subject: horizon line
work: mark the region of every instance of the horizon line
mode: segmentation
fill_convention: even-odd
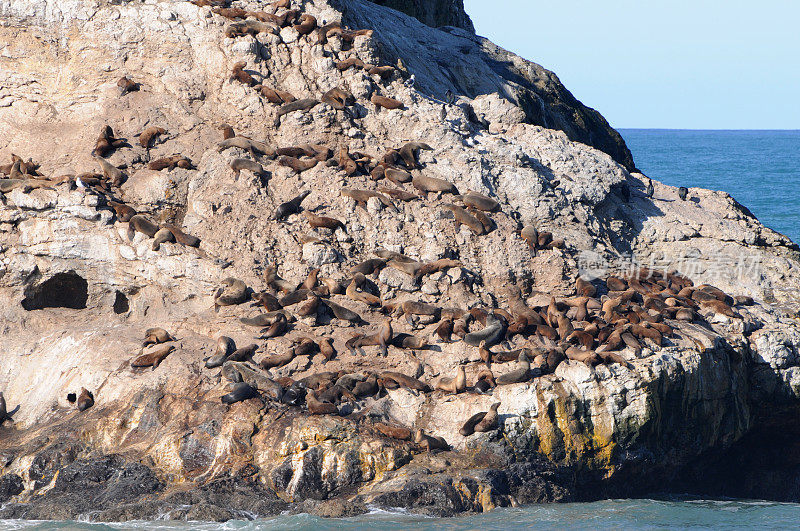
[[[800,132],[800,128],[684,128],[662,127],[625,127],[611,126],[615,129],[620,130],[648,130],[671,131],[728,131],[735,132],[739,131],[744,132],[752,131],[757,132]]]

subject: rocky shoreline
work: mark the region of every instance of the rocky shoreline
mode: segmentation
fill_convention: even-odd
[[[3,203],[0,207],[0,385],[9,415],[0,415],[0,518],[112,521],[165,519],[219,521],[301,512],[339,518],[394,506],[438,517],[524,504],[641,496],[666,491],[798,501],[793,425],[800,405],[799,249],[724,193],[690,188],[686,196],[637,172],[624,142],[599,114],[576,101],[553,74],[475,36],[459,2],[415,2],[396,6],[438,26],[443,11],[462,28],[433,28],[390,8],[359,0],[263,2],[237,0],[221,9],[212,2],[0,1],[0,120]],[[498,418],[472,434],[464,422],[499,402]],[[83,388],[93,401],[84,411],[74,403]],[[242,350],[224,349],[218,364],[220,335]],[[120,91],[122,77],[134,81],[138,90]]]

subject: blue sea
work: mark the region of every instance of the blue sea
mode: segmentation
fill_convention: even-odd
[[[648,176],[671,186],[698,187],[726,191],[746,207],[765,225],[789,237],[796,243],[800,242],[800,130],[785,131],[747,130],[724,131],[705,130],[619,129],[633,155],[637,167]]]
[[[104,529],[221,530],[242,531],[294,529],[400,530],[413,529],[458,531],[475,529],[502,530],[533,528],[538,530],[559,529],[738,529],[742,528],[795,529],[800,525],[800,505],[748,500],[693,500],[670,498],[666,500],[612,500],[590,503],[539,505],[497,510],[484,514],[445,519],[426,518],[407,514],[378,511],[354,518],[331,520],[305,515],[282,516],[250,522],[234,521],[225,523],[135,522],[120,524],[99,524],[64,522],[0,521],[0,531],[19,529],[99,530]],[[638,168],[650,177],[671,185],[724,190],[748,208],[766,225],[800,242],[800,131],[710,131],[625,129],[620,131],[632,152]]]
[[[796,529],[800,523],[800,505],[752,501],[707,501],[611,500],[592,503],[533,505],[520,508],[499,509],[483,514],[443,519],[423,517],[378,511],[358,517],[335,520],[314,517],[306,514],[268,518],[251,522],[231,521],[223,524],[191,522],[132,522],[117,524],[96,524],[73,522],[0,521],[0,531],[21,529],[32,530],[149,530],[182,531],[190,529],[199,531],[336,530],[389,530],[406,531],[410,529],[432,531],[445,531],[534,529],[538,530],[657,529]]]

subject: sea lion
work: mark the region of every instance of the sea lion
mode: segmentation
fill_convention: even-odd
[[[331,311],[337,319],[344,320],[358,324],[364,320],[355,312],[330,300],[325,300],[324,303]]]
[[[520,232],[520,236],[528,245],[531,251],[531,252],[535,253],[537,249],[538,245],[538,232],[535,227],[526,224]]]
[[[95,147],[91,153],[94,157],[96,155],[101,157],[105,157],[115,149],[123,146],[127,144],[125,140],[120,138],[116,138],[111,127],[106,124],[101,130],[100,134],[96,142]],[[24,171],[21,173],[28,173]]]
[[[109,206],[111,206],[114,211],[117,218],[120,222],[129,222],[131,218],[137,214],[136,210],[129,206],[112,200],[108,200],[107,202]]]
[[[171,232],[174,237],[176,241],[182,245],[190,247],[198,247],[202,241],[198,237],[184,233],[181,229],[174,225],[169,223],[165,223],[163,227]]]
[[[144,130],[139,136],[139,142],[140,146],[148,150],[152,145],[153,140],[158,136],[166,133],[166,131],[163,127],[151,126]]]
[[[473,346],[479,346],[483,345],[487,349],[501,342],[505,334],[506,325],[503,320],[496,318],[491,312],[487,317],[486,324],[482,330],[466,334],[463,339],[466,344]]]
[[[284,313],[278,313],[275,322],[260,336],[260,339],[267,339],[279,336],[285,333],[288,328],[288,319]]]
[[[326,228],[334,231],[338,228],[340,228],[345,232],[347,232],[345,225],[340,220],[330,217],[318,216],[308,211],[303,211],[301,215],[308,221],[312,228]]]
[[[105,159],[98,156],[93,157],[98,161],[102,172],[106,179],[109,180],[112,186],[119,187],[125,180],[125,174],[119,169],[111,164]]]
[[[289,348],[281,354],[274,354],[267,356],[260,362],[260,366],[266,370],[281,367],[291,362],[295,356],[295,352],[293,348]]]
[[[374,258],[372,259],[368,259],[352,267],[349,271],[350,274],[354,275],[358,273],[365,275],[370,275],[383,269],[387,264],[386,260],[379,258]]]
[[[382,302],[381,298],[363,290],[363,288],[366,283],[366,277],[361,273],[356,273],[356,274],[348,286],[345,292],[346,296],[352,300],[359,301],[371,306],[380,306]]]
[[[310,194],[310,191],[305,191],[290,200],[280,204],[273,215],[273,220],[282,220],[292,214],[298,213],[300,209],[302,201]]]
[[[487,212],[492,212],[496,210],[500,207],[500,203],[493,199],[487,196],[474,191],[468,190],[466,194],[461,195],[456,198],[464,203],[465,206],[470,207]]]
[[[165,343],[170,341],[174,341],[175,338],[167,331],[165,329],[158,327],[150,328],[145,331],[145,338],[142,345],[144,347],[152,344],[156,344]]]
[[[498,424],[499,417],[498,416],[498,409],[501,404],[497,402],[490,406],[490,410],[485,415],[477,424],[474,429],[475,432],[486,432],[496,428]]]
[[[393,311],[396,317],[401,317],[405,315],[407,323],[413,327],[412,315],[432,316],[437,319],[440,314],[441,308],[434,305],[412,300],[406,300],[401,303],[391,302],[384,304],[384,309],[388,311]]]
[[[442,437],[428,435],[424,433],[424,430],[420,428],[415,432],[414,442],[420,446],[424,450],[428,452],[439,449],[444,450],[450,449],[448,444]]]
[[[3,392],[0,392],[0,426],[7,420],[12,420],[12,416],[8,413],[6,401],[4,397]]]
[[[525,349],[522,349],[519,356],[516,368],[495,378],[497,385],[504,385],[528,381],[530,377],[530,362]]]
[[[688,193],[688,188],[684,187],[680,187],[678,193],[679,198],[683,201],[685,201],[687,197]]]
[[[343,89],[337,87],[331,89],[324,94],[321,99],[322,103],[328,104],[335,109],[342,110],[346,107],[354,104],[355,100],[351,93]]]
[[[280,118],[285,115],[298,110],[308,110],[320,103],[318,100],[311,98],[307,98],[287,103],[278,108],[276,115],[275,122],[276,127],[280,124]]]
[[[400,189],[394,189],[381,186],[377,189],[381,192],[395,199],[405,202],[421,198],[417,195]]]
[[[407,428],[389,425],[384,423],[376,422],[373,426],[378,432],[385,436],[393,439],[411,441],[412,431]]]
[[[148,218],[142,215],[137,214],[137,215],[132,216],[128,222],[128,228],[127,235],[129,240],[132,240],[136,232],[144,234],[149,238],[153,238],[160,228]]]
[[[411,182],[413,178],[411,173],[398,169],[390,167],[386,167],[384,171],[386,178],[398,185],[406,183]]]
[[[218,289],[214,299],[215,311],[221,306],[237,305],[246,301],[248,297],[248,289],[246,284],[242,281],[233,277],[229,277],[222,280],[224,286]]]
[[[94,405],[94,398],[92,393],[88,391],[85,387],[82,387],[79,395],[77,398],[77,409],[82,412],[90,408]]]
[[[228,355],[226,361],[244,362],[250,360],[255,353],[258,348],[258,344],[250,344],[248,345],[237,349]]]
[[[435,331],[435,332],[442,342],[447,343],[451,343],[452,339],[451,335],[452,335],[454,327],[454,319],[445,319],[440,322]]]
[[[130,92],[137,91],[140,89],[139,84],[133,81],[126,76],[122,76],[117,82],[117,85],[120,89],[120,97],[125,95]]]
[[[300,159],[295,157],[281,156],[276,160],[280,165],[292,168],[296,173],[301,173],[315,167],[319,162],[316,158]]]
[[[462,426],[459,430],[459,434],[465,437],[472,435],[475,431],[475,426],[486,416],[487,412],[480,412],[471,416]]]
[[[140,354],[131,363],[131,367],[136,368],[147,367],[152,366],[154,371],[160,364],[175,348],[175,346],[171,344],[161,344],[140,350]]]
[[[236,7],[219,7],[212,9],[212,12],[226,18],[233,20],[246,18],[248,15],[248,11],[244,9]]]
[[[232,338],[225,336],[221,336],[217,339],[215,355],[211,357],[206,361],[205,366],[207,368],[214,368],[222,366],[225,362],[230,354],[232,354],[236,349],[235,343]]]
[[[382,107],[391,110],[399,109],[403,107],[403,103],[401,101],[391,98],[373,94],[370,101],[375,105],[378,109]]]
[[[190,159],[182,155],[175,154],[170,156],[160,158],[150,162],[147,167],[152,170],[159,171],[166,169],[171,170],[177,167],[184,169],[195,169]]]
[[[386,387],[387,382],[395,387],[405,387],[410,389],[427,393],[430,392],[430,387],[426,384],[417,379],[398,372],[388,371],[384,371],[378,374],[378,379],[384,382],[384,387]]]
[[[434,150],[431,146],[425,143],[419,142],[408,142],[402,146],[398,152],[404,162],[409,169],[415,169],[419,168],[418,155],[419,150]],[[458,194],[457,190],[455,193]]]
[[[257,397],[259,396],[257,390],[249,384],[245,382],[241,382],[233,384],[231,392],[222,396],[221,399],[222,403],[229,405],[242,401]]]
[[[288,92],[261,85],[257,85],[253,88],[258,91],[261,96],[265,98],[269,102],[273,104],[279,104],[290,103],[297,100],[297,98]]]
[[[374,197],[378,198],[383,204],[394,212],[398,212],[397,208],[387,197],[380,193],[372,191],[347,188],[341,188],[341,196],[349,197],[355,200],[360,206],[365,207],[369,198]]]
[[[338,61],[336,64],[336,68],[340,71],[345,71],[350,68],[355,66],[362,69],[366,69],[367,65],[360,59],[356,57],[351,57],[344,60]]]
[[[246,61],[239,61],[233,65],[229,81],[239,81],[239,82],[252,87],[257,84],[256,80],[248,73],[242,69],[247,65]]]
[[[311,415],[325,415],[327,414],[338,415],[339,413],[338,409],[335,404],[332,404],[328,402],[323,402],[318,399],[315,392],[309,389],[306,396],[306,403],[308,410]]]
[[[171,232],[166,228],[161,228],[155,233],[152,248],[153,251],[159,251],[161,243],[175,242],[175,238],[172,232]]]
[[[651,179],[648,179],[648,183],[646,189],[646,194],[648,198],[653,198],[654,194],[654,187],[653,183]]]
[[[452,378],[446,377],[441,377],[435,386],[435,389],[444,391],[445,393],[457,394],[465,391],[467,386],[465,369],[463,365],[459,365],[456,376]]]
[[[317,26],[317,19],[309,14],[302,14],[299,19],[299,23],[293,26],[301,36],[310,34]]]
[[[247,159],[240,158],[236,158],[230,161],[229,165],[237,177],[243,169],[251,172],[258,177],[262,177],[265,175],[265,171],[263,167],[260,163]]]
[[[412,186],[417,189],[424,192],[440,192],[445,193],[458,194],[457,188],[451,183],[445,180],[433,177],[426,176],[419,172],[414,172],[412,179]]]
[[[362,355],[366,355],[361,347],[374,345],[381,347],[380,354],[385,357],[388,355],[388,346],[393,336],[392,319],[388,317],[380,326],[378,330],[375,334],[367,336],[363,335],[356,336],[347,342],[346,345],[354,355],[356,347]]]
[[[277,35],[279,31],[278,27],[268,22],[247,19],[249,20],[237,21],[230,24],[225,28],[225,33],[226,37],[233,38],[249,35],[255,36],[261,33],[269,33]]]
[[[388,79],[395,70],[395,68],[391,66],[375,66],[368,70],[368,75],[377,75],[383,79]]]
[[[465,225],[477,235],[483,235],[486,231],[484,225],[474,216],[465,209],[456,205],[444,203],[442,207],[449,210],[453,213],[455,219],[457,229],[461,225]]]
[[[232,147],[236,147],[250,152],[251,156],[255,159],[254,151],[265,155],[270,158],[276,156],[276,150],[263,142],[259,142],[243,136],[236,136],[231,138],[223,140],[217,144],[217,149],[220,153],[223,151]]]

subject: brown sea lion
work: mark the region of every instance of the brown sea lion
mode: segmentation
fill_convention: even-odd
[[[156,232],[152,246],[152,251],[160,251],[160,244],[169,242],[171,243],[175,241],[174,235],[166,228],[161,228]]]
[[[117,85],[120,89],[120,96],[123,96],[130,92],[137,91],[141,88],[138,83],[134,82],[126,76],[122,76],[117,82]]]
[[[280,156],[277,160],[280,165],[292,168],[296,173],[301,173],[315,167],[319,161],[314,158],[301,159],[294,157],[284,156]]]
[[[465,206],[474,208],[482,211],[491,212],[497,210],[500,205],[497,201],[483,194],[469,190],[468,189],[467,193],[455,198],[463,202]]]
[[[118,221],[123,222],[129,222],[131,218],[137,214],[136,210],[129,206],[112,200],[108,200],[107,202],[110,207],[114,210],[117,217]]]
[[[385,260],[380,258],[375,258],[371,259],[368,259],[352,267],[348,272],[352,275],[359,273],[366,275],[370,275],[383,269],[387,264]]]
[[[336,68],[340,71],[345,71],[350,68],[355,66],[362,69],[366,69],[367,65],[363,61],[356,57],[350,57],[350,58],[340,61],[336,63]]]
[[[327,402],[323,402],[318,399],[315,392],[312,390],[308,390],[306,397],[306,403],[308,410],[311,415],[338,415],[339,413],[338,408],[334,404]]]
[[[340,220],[330,217],[318,216],[306,210],[301,213],[301,214],[309,223],[313,228],[326,228],[332,230],[339,228],[346,232],[346,226]]]
[[[237,177],[243,169],[251,172],[258,177],[262,177],[265,175],[265,171],[263,167],[260,163],[247,159],[240,158],[236,158],[230,161],[229,165]]]
[[[221,306],[237,305],[246,301],[248,297],[248,289],[246,284],[240,280],[232,277],[228,277],[222,280],[223,287],[219,288],[214,299],[215,311]]]
[[[162,227],[168,230],[172,233],[176,241],[182,245],[190,247],[198,247],[201,242],[200,238],[192,235],[187,234],[179,228],[173,224],[165,223]]]
[[[377,75],[383,79],[388,79],[395,70],[395,68],[391,66],[375,66],[368,70],[368,75]]]
[[[257,152],[265,155],[271,158],[276,155],[276,149],[262,142],[256,141],[246,137],[240,136],[236,136],[231,138],[223,140],[217,144],[217,149],[220,153],[225,150],[234,147],[236,147],[250,152],[251,156],[255,159],[254,153]]]
[[[355,200],[360,206],[365,207],[366,204],[369,198],[374,197],[378,198],[385,206],[398,213],[397,207],[384,195],[374,191],[353,189],[349,188],[341,188],[341,196],[349,197]]]
[[[214,368],[222,366],[225,362],[230,354],[232,354],[236,349],[235,343],[232,338],[225,336],[221,336],[217,338],[215,355],[206,360],[205,367],[208,368]]]
[[[138,356],[131,362],[131,366],[135,368],[147,367],[152,366],[154,371],[158,367],[163,360],[175,349],[175,346],[171,344],[159,344],[161,345],[151,346],[147,348],[143,348]]]
[[[378,379],[384,382],[384,387],[388,383],[397,387],[404,387],[423,392],[429,392],[431,387],[417,379],[398,372],[388,371],[384,371],[378,374]]]
[[[325,300],[324,303],[331,311],[337,319],[343,320],[357,324],[363,321],[361,316],[349,309],[330,300]]]
[[[378,108],[385,108],[391,110],[399,109],[403,107],[403,103],[400,101],[393,98],[377,95],[379,94],[373,94],[370,101]]]
[[[185,169],[193,169],[193,165],[190,159],[182,155],[177,154],[166,157],[163,157],[150,162],[148,165],[149,169],[158,171],[166,169],[171,170],[177,167]]]
[[[77,409],[82,412],[90,408],[94,405],[94,395],[83,386],[80,393],[77,398],[76,405],[77,403]]]
[[[461,225],[465,225],[477,235],[482,235],[486,232],[483,224],[474,216],[465,209],[456,205],[446,203],[442,205],[442,207],[452,212],[455,219],[457,229]]]
[[[153,344],[157,344],[164,343],[175,340],[170,333],[164,329],[159,327],[153,327],[155,328],[150,328],[145,331],[145,338],[142,345],[144,347]]]
[[[97,160],[106,179],[110,182],[112,186],[119,187],[125,180],[125,174],[119,169],[111,164],[103,158],[98,156],[93,157]]]
[[[486,413],[482,420],[475,425],[474,432],[486,432],[496,428],[498,425],[499,416],[498,415],[498,409],[501,404],[498,402],[491,405],[489,412]]]
[[[414,441],[417,444],[424,450],[428,452],[439,449],[444,450],[450,449],[448,443],[442,438],[437,436],[433,436],[425,434],[423,429],[418,429],[415,434]]]
[[[140,232],[150,238],[154,237],[159,228],[157,225],[148,218],[142,215],[133,215],[128,222],[128,228],[127,235],[129,240],[133,240],[135,233]]]
[[[400,440],[411,441],[412,432],[408,428],[389,425],[384,423],[376,422],[373,426],[374,429],[383,435],[390,438]]]
[[[317,99],[310,98],[298,100],[283,105],[279,108],[276,114],[275,124],[279,126],[281,117],[292,112],[300,110],[308,110],[320,103]]]
[[[111,127],[106,124],[101,130],[100,134],[96,142],[95,147],[91,153],[94,156],[105,157],[115,149],[126,145],[126,141],[120,138],[116,138]],[[26,171],[22,171],[23,173],[27,173]]]
[[[293,26],[301,36],[310,34],[317,26],[317,19],[309,14],[302,14],[299,19],[299,23]]]
[[[441,377],[435,386],[435,389],[443,391],[447,393],[456,394],[460,393],[466,390],[467,385],[465,369],[463,365],[458,366],[456,376],[452,378],[446,377]]]
[[[395,199],[405,202],[421,198],[418,195],[407,192],[405,190],[388,188],[386,187],[379,187],[378,190],[383,193]]]
[[[227,357],[226,361],[244,362],[250,360],[255,353],[258,348],[258,344],[250,344],[246,346],[236,349],[231,353]]]
[[[351,93],[341,88],[336,87],[331,89],[324,94],[321,99],[322,103],[330,104],[334,109],[341,110],[348,106],[354,105],[355,99]]]
[[[419,190],[425,192],[440,192],[445,193],[458,194],[457,188],[451,183],[445,180],[433,177],[426,176],[419,172],[414,172],[412,180],[412,185]]]
[[[520,232],[521,237],[528,245],[530,249],[534,254],[537,249],[538,245],[538,232],[535,227],[526,224]]]
[[[419,150],[432,150],[433,148],[428,144],[420,142],[408,142],[401,147],[399,151],[400,156],[409,169],[415,169],[419,168],[418,155]],[[458,194],[457,190],[455,193]]]
[[[248,73],[243,69],[247,65],[246,61],[239,61],[233,65],[229,81],[237,81],[248,86],[255,86],[257,83],[255,79]]]
[[[167,132],[163,127],[152,126],[145,129],[139,136],[139,142],[140,146],[146,149],[152,148],[152,143],[157,136],[165,134]],[[232,134],[232,128],[231,131]]]

